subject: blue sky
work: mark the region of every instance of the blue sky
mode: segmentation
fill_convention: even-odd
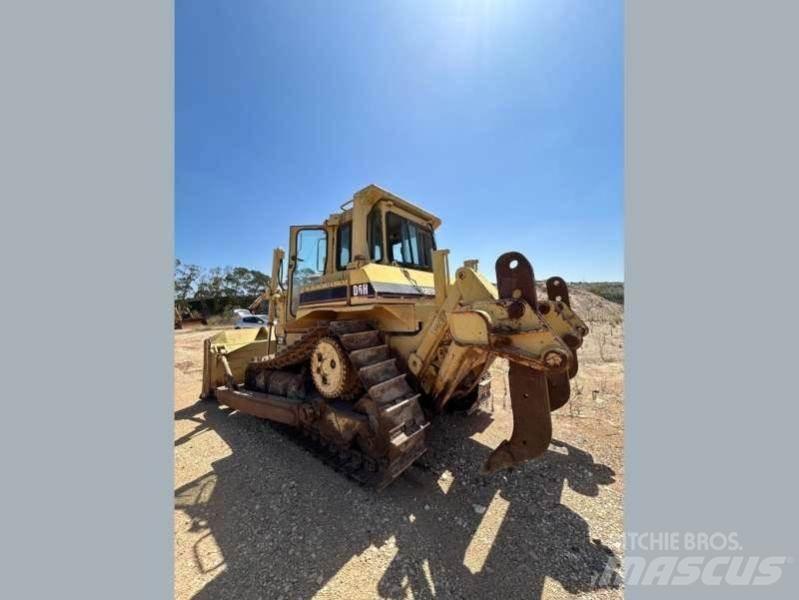
[[[558,274],[570,281],[623,279],[623,15],[621,2],[535,0],[516,2],[495,0],[419,2],[385,1],[302,2],[177,0],[175,16],[175,257],[204,266],[246,266],[269,272],[273,247],[288,245],[288,225],[320,223],[361,187],[373,182],[437,214],[444,222],[437,234],[438,248],[449,248],[452,271],[466,258],[480,259],[480,270],[493,279],[493,261],[505,250],[520,250],[532,261],[538,278]]]

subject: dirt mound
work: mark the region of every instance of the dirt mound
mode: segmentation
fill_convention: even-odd
[[[570,302],[573,310],[586,322],[618,324],[622,322],[624,310],[622,305],[610,301],[594,293],[570,283],[569,290]],[[547,298],[546,290],[543,282],[539,282],[536,287],[540,298]]]

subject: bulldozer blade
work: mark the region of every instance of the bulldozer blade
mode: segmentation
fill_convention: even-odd
[[[513,430],[510,440],[503,441],[490,455],[480,471],[485,475],[519,464],[543,454],[547,449],[552,438],[552,426],[548,377],[519,363],[511,363],[509,367],[509,383],[513,417]]]

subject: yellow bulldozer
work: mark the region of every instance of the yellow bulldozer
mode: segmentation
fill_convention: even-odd
[[[198,312],[191,309],[186,301],[176,301],[174,308],[174,329],[182,329],[188,326],[195,326],[198,324],[207,325],[208,323],[206,317]]]
[[[488,370],[497,356],[509,361],[508,382],[514,421],[512,435],[492,452],[481,470],[489,474],[539,456],[546,450],[552,437],[551,412],[568,402],[571,379],[578,373],[577,351],[589,329],[570,307],[567,285],[559,276],[546,280],[546,298],[538,298],[532,265],[518,252],[507,252],[496,260],[496,285],[477,271],[477,261],[467,261],[450,277],[447,250],[436,249],[435,232],[442,221],[419,207],[373,184],[363,189],[321,224],[290,226],[286,278],[283,249],[274,250],[270,287],[262,297],[269,301],[268,326],[255,330],[223,331],[205,341],[202,396],[269,421],[354,480],[381,488],[395,479],[426,451],[429,422],[450,405],[468,406],[490,393]]]

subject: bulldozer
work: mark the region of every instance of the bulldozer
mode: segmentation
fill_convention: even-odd
[[[206,317],[200,313],[191,309],[185,301],[176,301],[174,308],[174,329],[182,329],[187,326],[195,326],[199,324],[206,325],[208,324]]]
[[[569,401],[570,381],[578,371],[577,351],[589,329],[571,309],[566,281],[557,276],[545,280],[546,298],[538,296],[532,265],[520,252],[506,252],[495,261],[496,285],[479,272],[476,260],[466,260],[450,278],[448,251],[436,248],[435,234],[442,220],[416,205],[375,185],[368,185],[320,224],[290,226],[287,256],[281,247],[274,250],[270,284],[262,298],[269,301],[268,325],[256,330],[223,331],[204,341],[202,397],[267,420],[355,481],[381,489],[393,481],[426,452],[431,420],[450,407],[469,408],[490,394],[490,365],[499,357],[507,360],[513,427],[510,437],[491,452],[481,470],[488,474],[523,463],[544,453],[552,438],[552,413]]]

